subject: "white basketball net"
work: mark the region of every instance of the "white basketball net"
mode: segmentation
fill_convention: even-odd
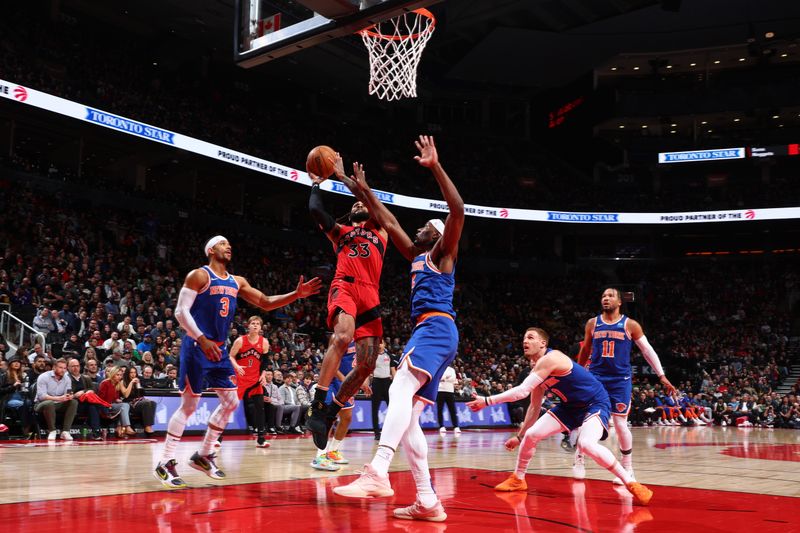
[[[417,69],[424,49],[435,29],[435,17],[426,9],[418,9],[359,32],[369,53],[370,69],[369,94],[388,101],[417,97]]]

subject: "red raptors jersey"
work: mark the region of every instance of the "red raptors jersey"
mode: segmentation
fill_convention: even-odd
[[[240,382],[251,383],[258,381],[260,376],[262,356],[264,355],[263,347],[264,339],[260,334],[255,343],[251,343],[247,335],[241,336],[242,342],[242,346],[236,356],[236,362],[245,369],[245,375],[240,378]]]
[[[350,277],[354,281],[371,284],[377,286],[379,285],[385,251],[387,242],[371,223],[362,227],[355,227],[342,225],[339,235],[333,248],[337,254],[337,267],[334,279],[338,279]]]

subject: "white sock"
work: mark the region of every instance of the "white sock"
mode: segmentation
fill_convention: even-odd
[[[317,457],[321,456],[326,454],[327,452],[326,450],[318,449],[317,450]]]
[[[329,442],[329,443],[328,447],[330,452],[331,451],[338,451],[343,441],[343,438],[342,440],[338,440],[334,438]]]
[[[431,480],[429,477],[425,479],[415,480],[418,498],[424,507],[429,508],[434,506],[439,499],[433,489]]]
[[[377,471],[379,475],[384,476],[388,475],[388,469],[391,464],[395,451],[391,448],[380,444],[370,465]]]
[[[623,468],[627,470],[631,470],[632,468],[632,450],[631,452],[627,454],[623,453],[621,455],[620,462]]]
[[[181,405],[173,414],[168,422],[167,433],[165,440],[165,446],[162,454],[161,463],[163,464],[171,460],[175,459],[175,451],[177,446],[180,441],[189,417],[194,412],[199,401],[199,396],[183,394]]]
[[[198,453],[202,456],[206,456],[210,454],[212,450],[214,443],[218,441],[219,437],[222,433],[222,430],[214,429],[210,424],[207,429],[202,443]]]

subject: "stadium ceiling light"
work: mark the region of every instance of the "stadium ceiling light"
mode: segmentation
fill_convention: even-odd
[[[741,120],[738,118],[734,118],[734,122],[738,122]]]
[[[648,125],[642,125],[643,130],[644,129],[648,128]]]
[[[671,130],[670,132],[671,134],[675,134],[676,132],[676,130]]]
[[[677,125],[676,123],[673,123],[669,126],[674,127],[678,126]]]
[[[774,115],[773,114],[772,119],[777,119],[781,117],[778,115]]]
[[[783,58],[788,57],[788,53],[785,53],[781,54],[781,57]]]
[[[617,69],[617,67],[611,67],[612,72],[613,71],[616,71]]]
[[[739,62],[743,62],[746,61],[746,58],[739,58]]]
[[[714,64],[720,64],[721,61],[720,60],[716,60],[715,59]]]
[[[770,39],[774,37],[775,36],[774,32],[770,31],[769,31],[765,33],[765,38]]]
[[[703,125],[705,125],[709,122],[705,121],[702,121],[701,124]]]
[[[667,65],[666,68],[668,69],[672,69],[673,67],[673,65]]]
[[[706,131],[709,133],[712,133],[713,131],[714,130],[710,129]]]
[[[623,129],[626,127],[623,125],[619,125],[620,130],[621,129]]]
[[[697,64],[698,63],[690,63],[690,67],[695,67]]]
[[[636,66],[632,68],[634,69],[632,70],[639,70],[640,67]]]

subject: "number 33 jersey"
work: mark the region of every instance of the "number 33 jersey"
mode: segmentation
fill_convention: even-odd
[[[341,225],[339,234],[334,245],[334,249],[337,255],[337,266],[334,279],[343,279],[348,278],[351,282],[364,283],[377,287],[379,286],[384,257],[387,244],[382,235],[370,222],[362,227],[357,227]]]
[[[209,275],[209,281],[203,289],[199,291],[190,311],[200,331],[209,339],[223,344],[227,339],[231,324],[235,315],[239,286],[233,275],[229,274],[224,278],[218,277],[207,265],[201,268]]]

